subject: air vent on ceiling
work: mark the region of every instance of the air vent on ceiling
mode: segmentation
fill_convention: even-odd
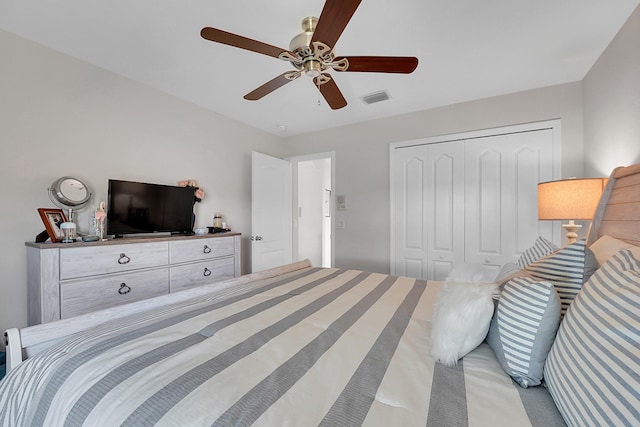
[[[364,95],[361,99],[367,104],[371,104],[383,101],[390,99],[390,97],[389,93],[385,90],[381,90],[367,95]]]

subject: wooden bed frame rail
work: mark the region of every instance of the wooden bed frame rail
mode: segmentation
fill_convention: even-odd
[[[220,282],[127,304],[61,320],[20,329],[16,328],[7,329],[4,334],[6,349],[6,368],[8,372],[26,359],[41,352],[65,338],[71,335],[85,330],[111,320],[203,296],[216,291],[256,281],[268,279],[312,267],[310,260],[305,260],[294,263],[246,275]]]

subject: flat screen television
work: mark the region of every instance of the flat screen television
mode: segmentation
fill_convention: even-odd
[[[175,234],[192,234],[193,206],[195,202],[194,189],[190,187],[183,187],[118,180],[110,179],[108,185],[107,234],[119,237],[128,234],[170,233]]]

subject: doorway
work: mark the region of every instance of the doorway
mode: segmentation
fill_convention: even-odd
[[[335,244],[333,239],[335,210],[333,201],[335,176],[335,152],[330,152],[282,159],[255,152],[252,152],[252,220],[251,241],[252,273],[300,260],[309,259],[315,267],[330,267],[335,265]]]
[[[330,267],[334,265],[333,219],[334,215],[333,191],[334,175],[334,163],[335,153],[331,152],[288,158],[292,165],[293,179],[292,248],[294,261],[309,259],[314,266]]]

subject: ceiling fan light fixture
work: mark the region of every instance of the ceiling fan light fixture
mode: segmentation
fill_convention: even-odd
[[[321,73],[322,64],[318,61],[314,60],[307,60],[304,64],[304,72],[306,76],[313,78],[318,77]]]

